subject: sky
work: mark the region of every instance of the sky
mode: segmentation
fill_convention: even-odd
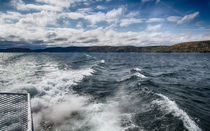
[[[210,0],[0,0],[0,48],[23,47],[36,49],[50,47],[85,46],[102,46],[106,45],[111,46],[125,46],[129,45],[134,46],[145,46],[168,45],[172,45],[177,43],[189,41],[210,40]]]

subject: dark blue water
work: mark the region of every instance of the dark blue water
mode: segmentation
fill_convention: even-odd
[[[0,91],[15,92],[29,92],[32,97],[31,101],[33,114],[34,125],[36,130],[87,131],[179,131],[183,131],[187,130],[192,131],[206,131],[210,130],[210,53],[173,53],[175,54],[159,53],[39,53],[0,53]]]

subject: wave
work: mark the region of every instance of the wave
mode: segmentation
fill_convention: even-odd
[[[185,128],[186,128],[190,131],[201,131],[201,130],[196,124],[185,111],[178,107],[178,106],[175,102],[175,101],[170,100],[168,97],[161,94],[156,94],[162,98],[161,100],[155,100],[151,103],[159,105],[161,109],[162,110],[166,112],[167,113],[171,113],[176,117],[177,117],[183,121]]]
[[[132,76],[136,76],[140,78],[147,78],[147,77],[139,72],[143,71],[139,68],[137,67],[130,70],[130,72],[134,75]]]
[[[135,71],[140,72],[141,70],[142,69],[135,67],[137,68],[134,68],[130,71]]]
[[[134,68],[132,69],[131,69],[127,71],[125,71],[126,75],[119,80],[118,81],[118,82],[122,82],[130,80],[135,80],[139,78],[143,79],[148,78],[146,76],[139,72],[142,70],[138,68]]]
[[[172,77],[177,75],[177,72],[159,72],[151,74],[156,77]]]
[[[90,76],[94,71],[93,69],[89,68],[85,69],[75,70],[69,70],[65,71],[59,70],[53,71],[46,75],[42,79],[42,81],[40,81],[37,89],[43,94],[45,94],[43,96],[39,96],[32,99],[32,110],[37,110],[38,112],[34,117],[35,124],[39,125],[41,121],[42,120],[51,121],[55,124],[57,124],[63,120],[65,120],[67,116],[71,115],[73,112],[78,111],[83,108],[82,107],[88,100],[88,98],[74,94],[73,91],[71,91],[70,87],[75,85],[79,82],[86,76]],[[47,115],[45,114],[58,114],[56,115]]]
[[[136,76],[140,78],[148,78],[146,76],[138,72],[133,75]]]
[[[13,53],[0,53],[0,71],[5,71],[5,69],[4,69],[6,64],[9,64],[7,62],[11,59],[17,58],[18,57],[22,55],[22,52],[21,54]]]
[[[9,58],[2,63],[9,63],[5,65],[0,63],[0,86],[2,87],[0,90],[16,92],[21,91],[26,91],[30,93],[32,97],[31,102],[33,114],[34,125],[36,130],[68,130],[72,131],[79,130],[104,131],[118,131],[141,130],[171,130],[175,129],[195,131],[199,131],[201,130],[194,120],[172,100],[161,94],[156,95],[156,91],[168,91],[168,89],[161,89],[161,83],[156,83],[160,76],[165,76],[164,72],[160,72],[159,74],[152,74],[152,78],[147,71],[148,69],[143,70],[139,68],[129,68],[130,66],[125,63],[121,63],[121,66],[114,64],[116,63],[109,64],[105,57],[101,58],[92,58],[92,56],[82,54],[69,54],[55,56],[54,54],[47,55],[41,54],[30,55],[27,54],[23,57]],[[169,72],[169,76],[174,75]],[[69,55],[70,57],[65,57]]]
[[[100,63],[104,64],[105,62],[106,61],[102,59],[101,61],[100,59]]]
[[[94,71],[91,66],[79,69],[60,69],[59,64],[55,61],[47,60],[47,58],[44,58],[46,62],[40,63],[35,56],[25,56],[24,58],[20,58],[19,60],[12,63],[5,67],[1,74],[0,79],[4,82],[1,82],[3,88],[1,90],[9,92],[29,92],[32,97],[31,101],[34,123],[35,129],[37,130],[46,129],[46,125],[49,129],[49,125],[58,125],[66,120],[68,116],[70,116],[76,112],[84,108],[81,108],[88,102],[89,98],[85,96],[80,96],[74,93],[71,89],[71,87],[77,85],[81,81],[82,81],[84,77],[92,75]],[[50,122],[51,124],[47,123],[45,122]]]
[[[119,131],[138,130],[143,130],[142,128],[137,125],[136,124],[133,120],[133,118],[135,114],[134,112],[128,112],[123,110],[124,106],[128,106],[130,102],[129,103],[130,99],[131,96],[127,94],[124,89],[120,89],[122,90],[118,90],[117,94],[116,94],[113,96],[106,99],[106,102],[100,103],[95,103],[91,104],[87,107],[87,111],[86,118],[91,124],[93,128],[90,130],[97,131]]]

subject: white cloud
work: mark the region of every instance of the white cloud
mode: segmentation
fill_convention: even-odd
[[[56,25],[57,16],[56,13],[46,11],[42,11],[37,13],[28,14],[21,18],[19,20],[16,24],[17,25],[23,27],[40,26],[45,27],[45,26],[50,25]]]
[[[42,4],[44,5],[36,4],[26,4],[21,0],[13,0],[12,3],[16,8],[18,10],[41,10],[39,11],[44,10],[59,11],[60,11],[63,9],[60,7],[50,5]]]
[[[142,20],[140,19],[133,18],[130,18],[126,19],[122,19],[120,25],[121,27],[131,25],[131,24],[142,23]]]
[[[71,5],[76,3],[81,2],[85,3],[87,1],[85,0],[35,0],[36,2],[36,4],[26,4],[22,1],[24,0],[12,0],[11,2],[16,9],[19,10],[38,10],[42,11],[43,10],[57,11],[61,11],[65,8],[69,8]]]
[[[146,29],[148,31],[157,31],[158,30],[163,26],[160,24],[156,25],[148,25]]]
[[[23,5],[19,5],[18,4],[17,9],[22,10],[42,10],[57,11],[62,11],[62,8],[56,7],[57,6],[45,5],[40,5],[30,4],[27,4]]]
[[[63,16],[68,17],[72,19],[77,19],[82,18],[87,20],[91,23],[93,27],[96,23],[103,21],[105,21],[109,23],[114,22],[118,22],[121,15],[122,15],[123,9],[124,8],[117,8],[119,9],[114,9],[107,12],[108,13],[100,12],[91,12],[88,8],[88,11],[83,9],[78,10],[78,12],[63,13],[62,17]]]
[[[35,1],[40,2],[52,5],[64,8],[66,8],[70,7],[70,5],[75,3],[78,2],[83,2],[84,1],[85,3],[85,0],[37,0]]]
[[[146,22],[150,23],[157,22],[164,22],[166,20],[163,18],[149,18]]]
[[[45,27],[47,28],[39,27],[33,27],[23,28],[14,24],[3,24],[5,25],[0,24],[0,31],[1,29],[0,36],[7,40],[12,40],[8,37],[15,34],[17,37],[14,41],[24,41],[29,43],[29,44],[36,40],[40,40],[44,46],[81,46],[91,46],[98,45],[96,46],[108,45],[112,46],[123,45],[146,46],[148,45],[171,44],[187,41],[196,40],[202,40],[210,38],[210,34],[199,34],[201,35],[189,33],[188,32],[179,34],[174,34],[167,32],[158,32],[162,25],[154,25],[156,26],[149,25],[145,31],[139,32],[118,32],[111,29],[98,28],[91,30],[86,31],[82,29],[63,28],[59,28]],[[66,41],[53,41],[57,38],[64,38]],[[52,37],[49,37],[48,38],[49,34],[56,34]]]
[[[84,13],[82,14],[87,14],[92,13],[93,9],[91,8],[81,8],[79,9],[75,12]]]
[[[178,21],[177,20],[177,24],[182,24],[186,22],[189,22],[196,18],[199,14],[199,12],[197,12],[187,15],[186,14],[183,18]]]
[[[39,12],[26,14],[23,18],[19,19],[19,22],[16,24],[23,26],[23,25],[28,26],[40,26],[55,25],[58,18],[70,18],[76,20],[80,18],[88,20],[91,24],[92,28],[97,23],[103,21],[107,21],[105,22],[112,23],[110,22],[116,23],[119,21],[119,17],[122,15],[123,9],[122,7],[108,11],[107,13],[103,12],[92,12],[92,8],[81,8],[74,12],[67,11],[63,11],[63,7],[64,8],[70,7],[70,4],[73,4],[79,2],[88,2],[85,0],[39,0],[35,0],[40,4],[26,4],[21,0],[13,0],[13,4],[17,9],[18,10],[37,10],[41,12]]]
[[[9,23],[7,24],[12,23],[14,22],[12,21],[16,21],[23,17],[23,15],[17,12],[13,12],[9,11],[5,13],[0,12],[0,24],[4,24]]]
[[[182,18],[178,16],[170,16],[166,18],[168,19],[167,20],[170,22],[176,22]]]
[[[109,19],[106,19],[106,15],[105,14],[101,12],[98,12],[90,15],[83,15],[85,16],[84,19],[86,19],[90,21],[92,25],[94,25],[98,22],[104,21]]]
[[[131,11],[133,12],[129,12],[126,16],[127,17],[134,17],[138,15],[140,13],[137,11]]]
[[[67,17],[75,20],[81,18],[85,18],[85,17],[82,13],[76,12],[70,12],[68,13],[61,13],[60,16],[63,17]]]
[[[107,8],[105,7],[100,5],[99,4],[96,8],[100,10],[103,10]]]
[[[114,9],[106,13],[106,17],[111,18],[115,18],[121,15],[122,15],[123,11],[123,8],[117,8],[119,9]]]

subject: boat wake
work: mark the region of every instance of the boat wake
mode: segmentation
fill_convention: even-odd
[[[116,62],[109,59],[102,58],[98,58],[94,56],[85,54],[78,54],[73,54],[12,54],[8,54],[8,56],[3,56],[0,62],[0,90],[7,92],[27,92],[31,94],[31,103],[33,115],[34,126],[35,130],[39,130],[84,131],[139,131],[162,130],[169,130],[173,131],[178,130],[201,131],[201,129],[190,115],[180,106],[168,96],[163,95],[165,90],[160,93],[157,93],[164,84],[159,83],[161,74],[153,74],[156,72],[146,72],[144,67],[138,66],[134,67],[126,63]],[[164,74],[164,78],[169,76]]]

